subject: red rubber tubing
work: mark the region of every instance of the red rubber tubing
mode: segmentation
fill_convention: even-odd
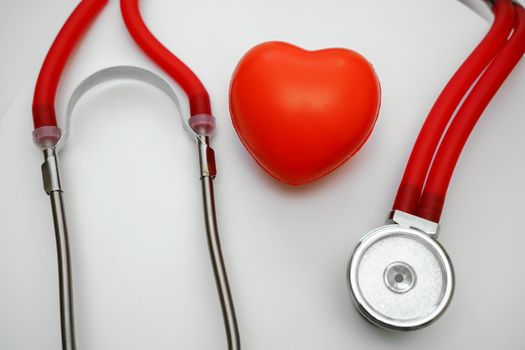
[[[412,214],[416,214],[422,191],[430,166],[440,140],[458,105],[479,76],[505,44],[514,24],[514,10],[510,0],[498,0],[493,6],[492,10],[495,17],[493,24],[487,34],[452,77],[443,90],[434,104],[426,119],[416,141],[408,162],[393,206],[394,210],[400,210]]]
[[[63,26],[53,43],[49,51],[41,68],[35,89],[32,109],[35,129],[45,126],[57,126],[55,106],[55,99],[58,85],[64,68],[76,45],[89,27],[108,2],[108,0],[82,0]]]
[[[469,136],[486,107],[523,56],[525,52],[525,10],[519,4],[514,4],[515,10],[515,26],[514,31],[508,42],[482,75],[461,107],[446,133],[439,148],[430,171],[421,199],[418,215],[426,219],[436,222],[440,219],[447,190],[456,164],[463,148]]]
[[[129,32],[140,48],[157,64],[179,84],[188,96],[191,115],[204,114],[211,114],[211,106],[209,96],[203,84],[190,68],[172,53],[150,32],[141,16],[139,5],[139,0],[121,0],[120,4],[123,18]]]

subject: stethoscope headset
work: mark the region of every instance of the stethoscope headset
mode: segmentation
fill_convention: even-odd
[[[371,322],[381,327],[396,330],[411,330],[426,326],[443,314],[451,300],[454,288],[454,276],[452,264],[444,248],[438,243],[439,223],[447,191],[455,165],[469,136],[484,110],[525,52],[525,11],[520,5],[507,0],[497,0],[489,3],[496,18],[489,32],[449,81],[431,110],[420,132],[410,157],[387,224],[368,233],[356,247],[348,265],[348,279],[351,295],[359,311]],[[83,0],[68,19],[55,40],[43,64],[36,87],[33,106],[34,126],[34,142],[43,150],[45,160],[42,169],[45,191],[50,196],[58,250],[62,344],[64,350],[76,349],[75,340],[70,256],[62,190],[59,173],[57,148],[64,145],[64,132],[56,125],[55,96],[63,69],[77,43],[109,0]],[[214,154],[209,142],[215,126],[207,91],[195,74],[152,35],[141,18],[138,0],[121,0],[122,15],[130,34],[142,50],[168,74],[184,91],[188,98],[191,115],[187,123],[198,145],[205,220],[211,260],[223,314],[229,349],[240,349],[240,338],[218,233],[213,190],[213,180],[216,174]],[[114,78],[136,79],[149,83],[164,91],[176,104],[180,104],[176,94],[167,82],[158,75],[136,67],[112,67],[96,73],[84,81],[73,94],[69,104],[66,131],[75,105],[82,95],[93,86]]]
[[[62,344],[64,350],[76,350],[74,320],[72,279],[68,233],[63,201],[63,192],[59,174],[57,150],[65,146],[65,141],[74,109],[76,104],[87,91],[97,85],[113,79],[129,79],[138,80],[152,85],[166,93],[173,101],[181,114],[180,101],[174,89],[159,75],[137,67],[112,67],[95,73],[83,81],[73,93],[68,105],[64,131],[58,127],[55,109],[55,97],[62,72],[72,52],[84,33],[109,1],[107,0],[82,0],[71,15],[57,36],[42,66],[35,90],[33,105],[34,132],[32,137],[44,154],[42,169],[45,191],[50,196],[57,244],[59,275],[60,309]],[[211,113],[211,105],[207,91],[194,73],[181,61],[168,50],[151,34],[141,17],[138,0],[121,0],[122,16],[131,35],[144,52],[149,56],[183,89],[188,98],[191,117],[184,122],[188,130],[197,142],[200,168],[200,177],[206,229],[210,256],[224,321],[229,349],[240,349],[240,340],[236,317],[220,243],[215,207],[213,180],[216,175],[216,169],[214,152],[210,145],[210,139],[215,128],[215,119]]]

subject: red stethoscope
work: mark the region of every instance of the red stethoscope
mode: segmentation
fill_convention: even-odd
[[[348,266],[348,279],[351,295],[357,308],[366,319],[383,328],[395,330],[411,330],[426,326],[443,314],[451,300],[454,288],[454,272],[449,257],[437,240],[439,225],[446,194],[454,169],[464,145],[484,110],[525,52],[525,11],[522,6],[509,0],[497,0],[490,3],[495,19],[489,32],[449,81],[432,108],[419,134],[411,154],[394,203],[392,212],[385,225],[366,234],[355,249]]]
[[[57,36],[42,66],[34,94],[33,108],[34,128],[33,136],[35,143],[43,150],[45,161],[42,168],[45,192],[50,196],[57,244],[59,275],[60,307],[62,346],[64,350],[76,350],[73,308],[73,296],[70,255],[66,222],[57,156],[57,147],[63,145],[65,133],[68,129],[70,114],[80,96],[92,86],[116,76],[144,81],[154,85],[168,94],[177,104],[178,100],[173,91],[165,81],[157,75],[146,70],[134,67],[114,67],[100,71],[87,78],[74,92],[68,108],[68,115],[64,131],[57,126],[57,118],[55,110],[55,98],[59,81],[66,63],[76,45],[109,0],[83,0],[73,12]],[[141,17],[138,0],[121,0],[121,10],[126,25],[132,37],[144,52],[178,83],[187,95],[191,116],[187,122],[192,135],[196,138],[198,146],[204,215],[210,256],[224,321],[229,349],[240,349],[240,340],[234,307],[221,248],[216,218],[213,183],[216,172],[214,152],[210,145],[210,138],[215,128],[215,119],[212,115],[210,101],[207,91],[196,75],[181,61],[160,43],[150,32]]]
[[[408,330],[424,327],[439,317],[449,305],[454,289],[453,267],[444,249],[436,240],[439,229],[438,225],[451,176],[462,149],[482,112],[525,52],[525,9],[509,0],[497,0],[492,7],[495,17],[491,30],[448,83],[432,109],[419,135],[410,158],[387,225],[372,231],[363,238],[355,250],[348,267],[348,280],[353,299],[360,312],[373,323],[387,329]],[[60,285],[62,344],[64,350],[75,350],[71,271],[67,229],[57,159],[57,148],[63,132],[57,125],[54,103],[58,84],[65,65],[74,48],[84,33],[109,0],[83,0],[67,21],[54,42],[43,65],[36,87],[33,106],[35,143],[43,150],[45,161],[42,168],[45,190],[50,197],[57,241]],[[215,124],[211,111],[209,96],[202,83],[190,69],[162,45],[148,30],[140,15],[138,0],[121,0],[123,18],[130,33],[141,49],[182,87],[188,97],[191,115],[188,122],[198,142],[205,218],[211,259],[222,308],[229,349],[240,349],[239,333],[218,235],[213,192],[213,179],[216,173],[214,155],[209,143]]]

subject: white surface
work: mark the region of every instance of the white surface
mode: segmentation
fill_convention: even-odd
[[[525,67],[522,62],[485,113],[465,149],[452,182],[444,214],[440,239],[450,254],[456,270],[457,288],[450,308],[436,324],[415,333],[391,335],[365,323],[351,305],[345,278],[346,262],[362,234],[382,223],[390,207],[411,146],[430,106],[449,77],[488,28],[488,23],[454,0],[350,1],[337,0],[241,1],[153,1],[143,2],[143,14],[154,33],[193,67],[210,91],[219,127],[214,142],[218,160],[216,190],[220,228],[245,349],[525,349],[522,318],[525,312],[523,266],[524,236],[522,226],[525,170],[523,156]],[[162,93],[139,84],[125,84],[118,87],[106,86],[86,97],[77,110],[69,144],[61,156],[63,184],[66,194],[74,269],[76,318],[79,349],[105,350],[166,349],[225,349],[225,339],[207,253],[201,209],[196,152],[180,125],[174,108]],[[259,168],[243,148],[231,125],[227,103],[229,77],[242,54],[255,44],[272,39],[286,40],[309,49],[337,46],[355,48],[375,64],[384,91],[380,118],[370,140],[357,156],[330,176],[305,187],[293,188],[275,182]],[[41,155],[31,142],[31,98],[38,67],[56,33],[76,2],[66,0],[0,1],[0,95],[0,107],[5,107],[18,90],[0,124],[2,198],[0,204],[0,350],[59,349],[57,274],[54,237],[48,199],[42,191],[40,172]],[[113,0],[88,36],[69,67],[58,98],[61,109],[79,80],[98,69],[119,63],[154,68],[130,40],[121,21],[117,2]]]

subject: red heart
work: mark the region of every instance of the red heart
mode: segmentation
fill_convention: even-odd
[[[362,56],[354,51],[336,48],[317,51],[307,51],[284,42],[267,42],[252,48],[240,61],[233,75],[230,90],[230,109],[234,126],[242,142],[253,157],[267,172],[278,180],[291,185],[298,185],[313,181],[336,169],[358,151],[370,135],[378,115],[381,95],[379,81],[371,64]]]

